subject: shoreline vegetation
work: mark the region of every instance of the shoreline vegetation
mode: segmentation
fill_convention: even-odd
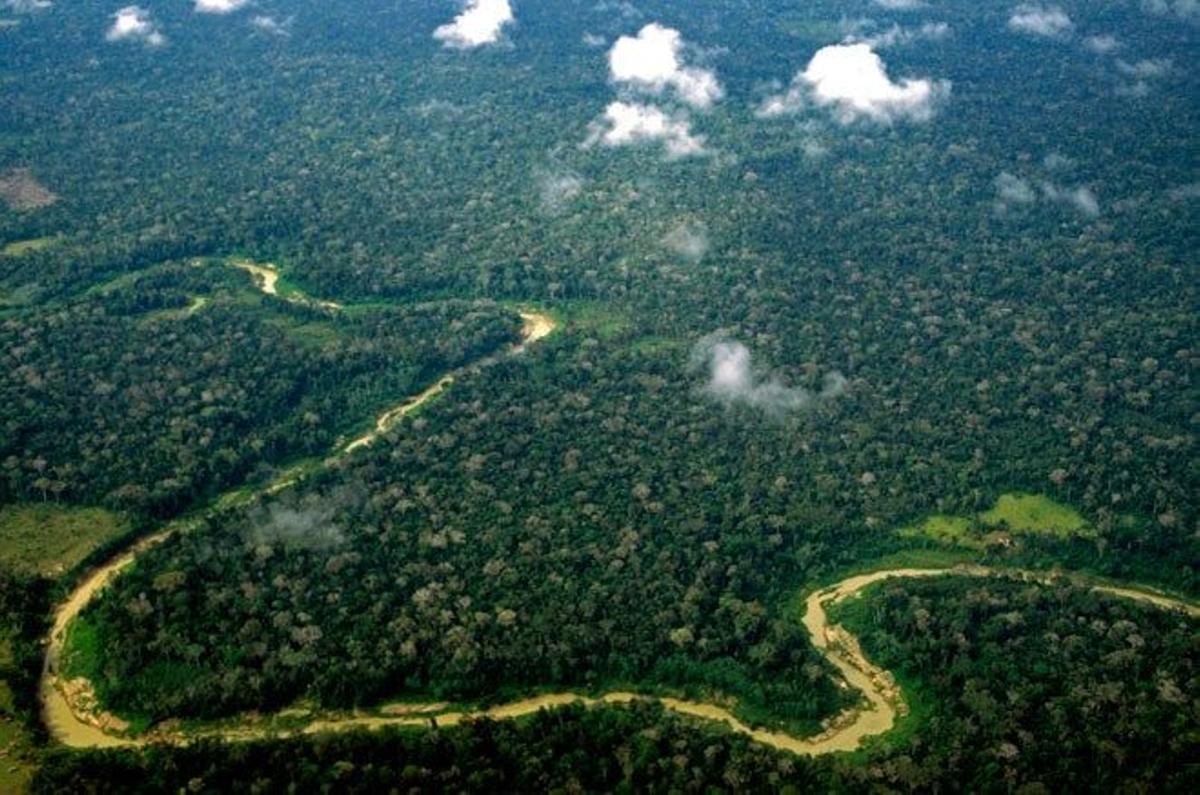
[[[57,608],[46,651],[42,679],[39,688],[44,720],[51,735],[64,744],[79,747],[111,747],[128,744],[117,733],[129,730],[129,722],[99,710],[94,690],[86,677],[68,677],[61,666],[64,650],[78,624],[72,624],[85,607],[143,553],[163,543],[176,534],[193,530],[202,523],[197,518],[184,518],[168,524],[164,529],[139,539],[130,547],[88,573]],[[416,411],[440,395],[465,373],[498,361],[501,355],[492,355],[446,374],[428,388],[380,414],[371,432],[338,447],[336,454],[327,461],[334,461],[372,443],[404,417]],[[280,272],[273,266],[235,259],[229,264],[249,273],[263,294],[303,305],[342,310],[341,304],[313,299],[297,292],[281,297],[276,287]],[[552,334],[559,324],[549,315],[531,310],[522,310],[520,340],[509,349],[507,356],[521,355],[532,345]],[[250,501],[262,495],[276,494],[293,486],[305,476],[306,469],[288,469],[259,491],[246,493],[240,486],[216,501],[214,505],[228,507],[231,501]],[[449,715],[441,715],[441,721],[453,720]]]
[[[811,756],[860,750],[865,740],[887,734],[910,709],[894,674],[869,661],[858,640],[842,626],[830,622],[827,610],[886,580],[953,576],[982,578],[1001,577],[1047,585],[1067,579],[1077,586],[1200,618],[1200,606],[1133,585],[1121,586],[1076,575],[997,568],[968,564],[944,568],[889,568],[850,576],[833,585],[815,590],[806,599],[802,622],[815,646],[863,698],[858,704],[826,720],[819,734],[801,737],[748,725],[726,707],[718,704],[618,690],[593,696],[573,691],[546,693],[481,709],[455,708],[446,703],[394,703],[381,706],[376,712],[323,712],[292,706],[274,716],[253,715],[209,725],[197,724],[182,729],[175,721],[138,736],[129,736],[130,723],[99,709],[90,684],[85,677],[66,678],[58,668],[72,622],[92,599],[141,553],[166,539],[167,530],[144,540],[88,577],[56,611],[41,686],[43,718],[52,738],[71,748],[130,748],[156,744],[183,745],[206,739],[238,742],[387,728],[440,728],[480,719],[509,720],[571,705],[626,705],[646,698],[679,715],[726,725],[731,731],[776,750]]]

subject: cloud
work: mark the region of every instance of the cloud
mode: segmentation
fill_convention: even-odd
[[[1168,198],[1175,202],[1200,198],[1200,182],[1194,182],[1189,184],[1178,186],[1173,188],[1168,191]]]
[[[243,535],[252,543],[271,546],[278,545],[288,549],[323,550],[342,545],[346,540],[343,530],[333,521],[339,507],[335,504],[323,504],[318,495],[308,495],[289,504],[273,504],[268,507],[259,507],[248,513],[249,525]]]
[[[156,47],[166,44],[166,39],[151,20],[148,12],[138,6],[126,6],[112,15],[114,22],[106,35],[107,41],[138,40],[143,41],[147,46]]]
[[[264,32],[280,36],[290,36],[290,29],[294,18],[290,17],[282,21],[274,17],[265,15],[256,15],[250,20],[250,24],[254,27]]]
[[[1033,204],[1037,199],[1037,194],[1032,185],[1027,181],[1007,172],[1002,172],[994,181],[998,201],[1006,205],[1011,204]]]
[[[846,392],[848,380],[841,373],[831,372],[825,376],[822,389],[818,392],[786,386],[774,378],[764,378],[755,372],[750,351],[743,345],[718,333],[701,339],[694,348],[691,357],[692,371],[704,370],[707,374],[707,381],[703,388],[704,393],[712,399],[727,406],[744,405],[778,416],[794,411],[811,408],[820,402],[835,399]]]
[[[214,14],[222,15],[231,13],[240,9],[249,4],[250,0],[195,0],[194,9],[197,13]]]
[[[447,48],[469,49],[497,42],[504,26],[514,21],[514,17],[509,0],[467,0],[467,6],[452,22],[438,27],[434,32],[434,37],[442,41]]]
[[[53,5],[51,0],[0,0],[0,7],[7,8],[16,13],[30,13],[48,8]]]
[[[580,194],[584,185],[584,180],[576,174],[568,172],[542,170],[537,173],[536,178],[541,208],[544,212],[554,215],[559,213],[575,198]]]
[[[905,118],[917,121],[928,120],[933,114],[935,103],[950,92],[950,82],[924,79],[905,79],[894,83],[888,76],[884,62],[866,42],[825,46],[814,55],[804,72],[797,75],[788,93],[770,98],[759,108],[759,115],[770,117],[794,112],[803,107],[807,98],[818,105],[832,107],[841,123],[849,123],[863,116],[883,123]]]
[[[911,10],[923,7],[926,4],[921,0],[873,0],[874,4],[886,10]]]
[[[1118,72],[1128,80],[1118,84],[1116,91],[1118,95],[1133,97],[1144,97],[1150,93],[1152,82],[1166,77],[1172,74],[1174,70],[1173,60],[1169,58],[1158,58],[1156,59],[1144,59],[1133,63],[1118,59],[1116,63]]]
[[[996,194],[995,210],[999,214],[1005,214],[1012,207],[1018,205],[1032,205],[1041,198],[1049,201],[1068,205],[1085,217],[1093,219],[1100,216],[1101,208],[1095,193],[1084,185],[1071,188],[1061,186],[1048,180],[1042,180],[1038,185],[1041,195],[1030,181],[1007,172],[1003,172],[994,179]],[[1069,159],[1057,154],[1053,154],[1046,157],[1047,169],[1054,169],[1070,163]]]
[[[1043,194],[1048,200],[1067,204],[1086,217],[1091,218],[1096,218],[1100,216],[1101,210],[1099,202],[1093,191],[1087,187],[1065,188],[1049,182],[1043,182],[1041,186]]]
[[[1195,21],[1200,21],[1200,0],[1160,0],[1142,0],[1142,9],[1147,13],[1158,16],[1174,16],[1184,20]]]
[[[707,229],[702,223],[689,223],[685,222],[677,225],[662,239],[663,246],[686,261],[696,264],[700,262],[708,252],[710,245]]]
[[[1156,78],[1168,75],[1172,71],[1173,65],[1172,59],[1167,58],[1141,60],[1133,63],[1122,60],[1117,60],[1117,68],[1125,75],[1142,79]]]
[[[1068,33],[1073,27],[1073,23],[1068,14],[1057,6],[1044,6],[1026,3],[1016,7],[1009,18],[1008,27],[1015,31],[1043,37],[1057,37]]]
[[[676,158],[706,153],[703,138],[692,134],[689,121],[685,118],[669,115],[657,106],[616,101],[609,104],[601,121],[593,125],[593,133],[586,145],[599,141],[608,146],[619,146],[659,141],[663,143],[669,156]]]
[[[642,28],[636,37],[620,36],[609,52],[610,75],[614,81],[629,84],[658,95],[671,86],[686,103],[701,108],[709,107],[723,96],[723,90],[713,71],[691,67],[685,67],[679,57],[684,44],[679,31],[653,23]]]
[[[1110,34],[1101,34],[1086,37],[1083,42],[1083,46],[1092,52],[1102,55],[1109,54],[1122,46],[1119,40],[1114,36]]]
[[[894,25],[886,31],[867,37],[852,37],[847,43],[861,42],[869,45],[874,49],[908,44],[915,41],[924,40],[939,40],[948,37],[951,31],[950,26],[944,22],[934,23],[930,22],[915,28],[910,28]]]

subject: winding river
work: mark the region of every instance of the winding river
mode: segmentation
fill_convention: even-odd
[[[90,709],[87,684],[63,682],[54,674],[69,622],[110,582],[140,554],[168,537],[180,528],[149,537],[90,575],[57,610],[47,653],[47,662],[41,686],[45,721],[51,736],[64,745],[80,748],[132,747],[155,743],[185,744],[200,737],[239,741],[388,727],[446,727],[477,718],[511,719],[570,704],[624,704],[646,696],[619,690],[595,698],[572,692],[551,693],[475,711],[448,711],[446,704],[405,704],[382,708],[380,714],[299,712],[300,721],[284,729],[272,728],[260,716],[225,725],[189,730],[186,734],[160,730],[141,737],[124,737],[120,720]],[[815,647],[831,662],[847,685],[862,693],[862,703],[828,720],[822,733],[805,737],[750,727],[720,705],[665,697],[658,698],[665,708],[683,715],[719,723],[762,744],[799,755],[813,755],[857,750],[865,739],[888,732],[908,709],[892,675],[869,661],[856,638],[828,619],[827,608],[854,596],[875,583],[888,579],[945,576],[1006,577],[1048,583],[1060,578],[1047,573],[968,566],[932,569],[891,569],[853,576],[808,596],[802,621]],[[1162,595],[1078,579],[1077,585],[1200,618],[1200,606]]]
[[[67,680],[58,671],[69,625],[106,587],[145,552],[179,533],[197,528],[202,521],[193,519],[174,522],[90,572],[57,608],[47,645],[40,689],[44,721],[51,736],[62,745],[78,748],[133,747],[154,743],[182,744],[205,737],[236,741],[397,726],[451,726],[474,718],[510,719],[569,704],[622,704],[647,697],[623,690],[593,697],[571,692],[545,694],[477,711],[452,711],[444,704],[395,704],[374,713],[339,713],[292,709],[273,717],[288,719],[282,727],[259,715],[184,731],[159,728],[139,737],[127,736],[125,722],[98,709],[90,682],[81,679]],[[854,596],[873,584],[887,579],[943,576],[1010,577],[1049,583],[1060,576],[1041,572],[961,566],[953,568],[897,568],[853,576],[808,595],[802,620],[815,648],[837,669],[846,686],[861,692],[860,704],[828,720],[821,734],[804,737],[750,727],[720,705],[664,697],[658,698],[665,708],[686,716],[721,723],[761,744],[797,754],[813,755],[856,750],[865,739],[888,732],[908,709],[892,675],[869,661],[856,638],[841,626],[830,623],[827,608]],[[463,373],[499,359],[493,356],[450,373],[425,390],[379,415],[372,431],[340,447],[339,456],[371,444],[403,418],[446,390]],[[1075,578],[1078,585],[1197,617],[1200,607],[1168,596]],[[515,356],[556,330],[554,319],[536,312],[523,312],[522,340],[507,352]],[[263,292],[275,296],[278,273],[274,268],[236,261],[234,265],[250,272]],[[302,476],[286,474],[258,493],[274,493],[293,486]],[[294,297],[289,299],[335,308],[335,304]]]

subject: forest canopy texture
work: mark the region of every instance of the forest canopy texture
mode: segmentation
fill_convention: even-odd
[[[0,677],[16,696],[0,710],[38,736],[36,685],[49,612],[82,572],[143,536],[174,527],[82,611],[66,644],[65,675],[89,680],[99,704],[135,731],[186,732],[190,725],[299,708],[332,714],[402,701],[485,706],[547,690],[669,695],[724,705],[750,724],[810,736],[859,701],[799,622],[804,594],[855,571],[909,563],[1068,570],[1200,599],[1197,424],[1200,81],[1193,63],[1200,23],[1194,2],[1173,1],[644,0],[639,2],[395,0],[118,3],[0,0],[0,506],[12,516],[91,508],[113,519],[86,556],[0,573]],[[835,613],[873,661],[895,673],[913,711],[895,730],[849,756],[798,758],[648,702],[425,730],[127,751],[29,750],[35,791],[247,791],[758,790],[1182,791],[1200,753],[1200,637],[1195,619],[1069,585],[951,577],[876,585]],[[554,321],[554,334],[516,350],[530,311]],[[448,376],[443,391],[391,423],[378,419]],[[28,544],[28,535],[0,531],[0,544]],[[37,560],[38,543],[4,558]]]

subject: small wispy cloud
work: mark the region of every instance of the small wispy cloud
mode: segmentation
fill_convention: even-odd
[[[742,405],[754,408],[777,417],[791,412],[813,408],[820,402],[832,400],[844,394],[849,382],[840,372],[830,372],[825,376],[822,389],[816,392],[798,387],[788,387],[775,378],[763,376],[755,371],[749,349],[741,343],[718,333],[702,338],[694,347],[690,361],[690,370],[706,372],[707,379],[702,389],[709,398],[728,406]]]
[[[907,27],[895,25],[885,31],[867,36],[850,36],[847,43],[861,42],[867,44],[873,49],[883,49],[896,46],[900,46],[920,41],[935,41],[947,38],[951,32],[950,24],[943,22],[929,22],[916,27]]]
[[[1060,7],[1024,3],[1014,9],[1008,21],[1008,27],[1012,30],[1030,35],[1053,38],[1065,35],[1073,29],[1074,24],[1069,15]]]
[[[1157,16],[1173,16],[1186,21],[1200,21],[1200,0],[1142,0],[1141,7],[1147,13]]]
[[[140,41],[151,47],[159,47],[166,44],[166,39],[151,19],[149,12],[138,6],[125,6],[112,15],[113,23],[106,35],[107,40],[112,42],[121,41]]]
[[[515,18],[509,0],[468,0],[465,9],[451,22],[437,28],[433,35],[447,47],[462,49],[472,49],[498,41],[505,26],[513,22]]]
[[[229,14],[238,10],[248,5],[251,0],[195,0],[194,9],[197,13],[213,14],[220,15]]]
[[[873,0],[874,4],[886,10],[899,11],[903,11],[912,10],[924,7],[925,3],[923,0]]]
[[[1167,194],[1169,199],[1177,202],[1197,199],[1200,198],[1200,182],[1193,182],[1193,183],[1177,186],[1169,190]]]
[[[1004,215],[1013,207],[1023,205],[1033,205],[1041,199],[1069,206],[1086,218],[1095,219],[1101,215],[1101,207],[1098,199],[1093,190],[1085,186],[1065,187],[1044,179],[1037,184],[1008,172],[1002,172],[993,180],[996,193],[995,208],[997,214]]]
[[[949,81],[908,78],[894,81],[889,77],[883,60],[874,52],[869,44],[860,42],[825,46],[815,54],[804,71],[798,74],[786,93],[768,98],[759,109],[759,116],[770,117],[793,113],[803,108],[809,99],[816,105],[830,107],[841,123],[850,123],[861,117],[884,123],[904,119],[924,121],[932,117],[937,102],[950,94]]]
[[[679,31],[652,22],[643,27],[636,36],[621,36],[615,43],[609,53],[610,76],[615,82],[628,84],[651,93],[659,94],[672,87],[685,102],[695,107],[707,108],[723,96],[723,89],[713,71],[684,65],[681,56],[684,43]]]
[[[692,134],[689,120],[684,117],[670,114],[657,106],[619,101],[614,101],[608,105],[601,120],[593,125],[592,134],[585,146],[591,145],[598,141],[612,147],[643,143],[662,142],[669,157],[676,158],[705,154],[704,138]]]
[[[1151,92],[1154,83],[1170,76],[1174,71],[1174,64],[1171,58],[1156,58],[1130,62],[1120,59],[1116,60],[1116,67],[1121,79],[1116,88],[1117,94],[1136,98],[1148,96]]]
[[[289,36],[292,23],[294,18],[290,17],[284,20],[280,20],[276,17],[265,15],[256,15],[249,20],[251,26],[263,32],[279,36]]]
[[[998,201],[1007,204],[1031,204],[1037,201],[1037,193],[1031,183],[1008,172],[1003,172],[995,178],[994,182]]]
[[[1043,195],[1049,200],[1065,204],[1073,208],[1083,216],[1094,219],[1100,216],[1101,210],[1099,202],[1094,192],[1089,188],[1082,186],[1067,188],[1046,181],[1041,184]]]
[[[581,192],[585,183],[582,177],[572,172],[553,169],[539,169],[535,174],[535,178],[542,211],[551,215],[556,215],[562,212]]]
[[[29,13],[49,8],[54,4],[50,0],[0,0],[0,8],[6,8],[11,10],[16,13]]]
[[[1086,37],[1083,41],[1083,46],[1091,52],[1101,55],[1108,55],[1121,47],[1120,41],[1114,36],[1110,34],[1099,34]]]
[[[709,237],[707,228],[704,224],[696,222],[683,222],[678,224],[662,238],[662,245],[676,255],[691,263],[696,264],[703,260],[709,249],[710,245]]]

